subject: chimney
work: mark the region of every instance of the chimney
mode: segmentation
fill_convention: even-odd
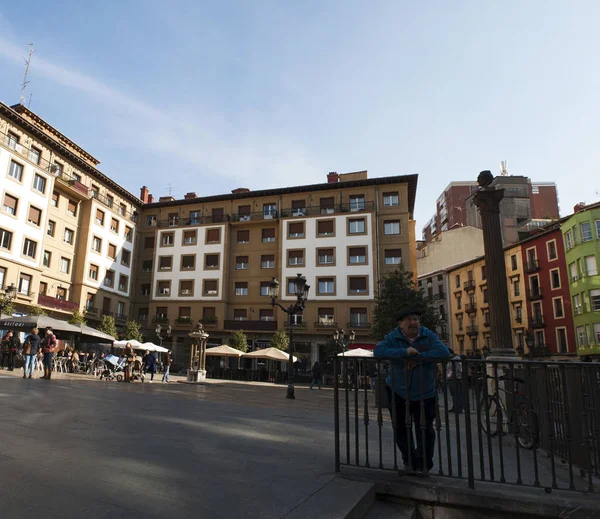
[[[573,209],[574,213],[577,213],[585,209],[586,206],[584,202],[579,202],[581,203],[576,204]]]
[[[249,192],[251,190],[247,188],[238,188],[233,190],[232,189],[232,194],[236,194]]]
[[[147,197],[147,203],[150,204],[154,202],[154,198],[152,194],[148,194]]]
[[[188,192],[184,197],[185,201],[186,200],[197,198],[197,196],[195,192]]]
[[[147,187],[146,186],[142,186],[140,193],[140,198],[144,203],[148,203],[149,191]]]
[[[338,183],[339,181],[339,176],[337,172],[329,172],[327,176],[327,183]]]

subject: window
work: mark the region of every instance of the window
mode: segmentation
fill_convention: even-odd
[[[41,210],[30,205],[29,209],[28,218],[28,222],[36,226],[39,226],[41,222]]]
[[[152,272],[152,267],[153,263],[152,260],[144,260],[142,263],[142,272],[147,273]]]
[[[90,264],[88,272],[88,277],[93,280],[97,282],[99,275],[99,269],[98,265]]]
[[[75,172],[72,172],[72,179],[78,182],[81,182],[81,175]]]
[[[157,216],[155,215],[148,215],[146,219],[146,225],[149,227],[153,227],[157,225]]]
[[[348,292],[353,295],[360,294],[367,294],[368,290],[367,285],[367,277],[350,277],[349,280],[349,288]]]
[[[240,221],[249,221],[251,218],[251,206],[249,205],[238,206],[238,217]]]
[[[247,310],[245,309],[234,309],[234,320],[237,321],[243,321],[247,319]]]
[[[36,255],[36,253],[37,243],[32,240],[25,238],[24,240],[23,251],[23,255],[35,259]]]
[[[591,223],[589,222],[584,222],[580,224],[580,230],[581,238],[582,242],[592,241],[592,234]]]
[[[164,321],[168,321],[168,307],[157,307],[156,312],[156,316],[159,320]]]
[[[568,251],[572,248],[574,243],[572,230],[570,230],[566,232],[564,236],[565,240],[565,247]]]
[[[94,236],[92,240],[92,250],[99,253],[101,252],[102,244],[102,240],[99,238]]]
[[[235,295],[238,296],[247,296],[248,294],[248,283],[246,282],[235,282]]]
[[[248,256],[237,256],[236,259],[236,270],[247,270],[248,268]]]
[[[133,229],[130,227],[126,226],[125,230],[125,234],[124,236],[126,241],[131,242],[132,242],[133,236]]]
[[[275,259],[274,255],[262,255],[261,258],[261,268],[266,269],[275,268]]]
[[[208,295],[215,296],[218,294],[218,281],[216,280],[204,280],[204,289],[203,291],[204,295]]]
[[[296,285],[294,281],[295,278],[288,278],[287,283],[287,294],[290,295],[295,295],[296,293]]]
[[[9,176],[20,182],[21,182],[23,174],[23,166],[17,162],[11,161],[9,169]]]
[[[261,282],[260,285],[260,295],[263,296],[269,296],[270,294],[270,282]]]
[[[102,226],[104,225],[104,221],[105,215],[104,211],[100,210],[101,209],[96,209],[96,213],[95,220],[96,225]]]
[[[304,232],[305,222],[294,222],[292,223],[288,223],[288,238],[304,238]]]
[[[6,268],[4,267],[0,267],[0,286],[4,287],[5,283],[6,273]]]
[[[142,296],[146,296],[150,295],[150,284],[142,284],[141,287],[141,294]]]
[[[350,311],[350,327],[365,327],[368,323],[368,317],[367,310],[363,308],[352,308]]]
[[[596,234],[598,239],[600,239],[600,220],[596,220],[595,222],[596,228]],[[600,340],[596,341],[600,344]]]
[[[181,322],[187,322],[191,321],[191,307],[179,307],[178,320]]]
[[[42,193],[45,193],[46,183],[46,179],[42,176],[36,173],[34,176],[33,188],[38,191]]]
[[[205,254],[205,269],[218,269],[219,267],[219,255],[217,254]]]
[[[18,207],[18,199],[11,195],[5,193],[4,197],[3,206],[3,211],[11,215],[16,216],[17,211]]]
[[[171,281],[169,280],[162,280],[158,282],[157,289],[157,295],[160,296],[169,296],[170,294],[170,289]]]
[[[39,287],[39,294],[45,296],[43,295],[47,295],[48,289],[48,284],[45,282],[40,282]]]
[[[296,217],[299,216],[305,216],[306,214],[306,205],[305,200],[293,200],[292,203],[292,216]]]
[[[400,222],[398,221],[384,221],[384,234],[387,235],[399,235],[400,233]]]
[[[107,270],[105,276],[103,285],[109,287],[114,287],[115,272],[111,270]]]
[[[181,256],[181,270],[194,270],[195,268],[195,262],[196,256],[194,255],[185,255]]]
[[[220,241],[220,229],[208,229],[206,233],[206,243],[219,243]]]
[[[272,203],[266,203],[268,204],[263,204],[263,215],[265,219],[273,218],[276,214],[277,213],[276,208],[276,204]]]
[[[334,226],[334,220],[317,220],[317,236],[333,236],[335,231]]]
[[[481,277],[483,281],[487,280],[487,272],[486,265],[482,265],[481,268]]]
[[[590,302],[591,310],[594,311],[600,311],[600,289],[596,289],[594,290],[590,290]]]
[[[335,294],[335,278],[318,278],[318,294]]]
[[[564,316],[563,302],[562,297],[557,298],[553,299],[554,313],[554,317],[557,318],[563,318]]]
[[[576,294],[573,298],[573,302],[574,312],[575,315],[579,315],[583,313],[582,309],[581,298],[580,294]]]
[[[67,213],[71,216],[75,217],[77,213],[77,203],[70,200],[68,200],[68,202]]]
[[[552,289],[557,289],[561,288],[560,276],[560,272],[559,269],[553,269],[550,271],[550,275],[551,285]]]
[[[318,308],[318,319],[317,326],[335,326],[334,309],[332,308]]]
[[[205,307],[203,308],[202,317],[202,321],[205,322],[209,322],[213,323],[216,322],[216,308],[212,307]]]
[[[107,256],[112,259],[116,259],[117,254],[117,250],[116,245],[112,244],[109,243],[108,247],[108,251]]]
[[[12,239],[12,232],[2,229],[0,229],[0,248],[6,249],[9,250],[11,249]],[[0,286],[3,286],[3,283],[1,283]]]
[[[130,266],[131,256],[131,252],[125,249],[121,249],[121,264],[128,267]]]
[[[587,345],[587,343],[585,334],[585,330],[583,326],[578,326],[576,329],[578,342],[578,346],[582,347]]]
[[[361,234],[365,233],[365,219],[363,218],[361,219],[350,219],[348,222],[348,233],[351,234]]]
[[[567,353],[568,349],[568,344],[566,330],[565,328],[556,328],[557,347],[559,353]]]
[[[44,251],[43,256],[43,266],[47,268],[50,268],[51,262],[51,255],[52,255],[50,251]]]
[[[70,259],[63,257],[61,257],[60,261],[60,265],[59,269],[61,273],[66,273],[68,274],[70,270],[70,263],[71,263]]]
[[[189,223],[191,225],[196,225],[200,224],[201,220],[201,212],[199,211],[191,211],[189,217],[190,218]]]
[[[322,249],[317,249],[317,261],[318,265],[333,265],[335,262],[334,253],[335,255],[335,250],[332,248],[326,248]]]
[[[147,249],[153,249],[155,245],[155,239],[152,235],[152,237],[145,237],[144,242],[144,248]]]
[[[350,211],[363,211],[365,208],[365,199],[363,195],[353,195],[351,196],[350,197]]]
[[[168,233],[162,233],[161,236],[161,246],[164,247],[169,246],[173,246],[174,244],[174,233],[170,232]]]
[[[21,273],[19,277],[18,290],[19,294],[29,296],[31,287],[32,276],[25,274]]]
[[[107,195],[106,200],[106,205],[110,208],[112,208],[114,203],[114,197],[110,195]]]
[[[184,231],[183,234],[183,245],[189,246],[190,245],[195,245],[197,242],[197,233],[196,229],[191,231]]]
[[[268,228],[266,229],[262,229],[262,242],[275,242],[275,228]]]
[[[55,207],[58,207],[60,195],[55,191],[52,194],[51,204]]]
[[[47,231],[47,235],[54,237],[55,232],[56,224],[54,221],[50,220],[48,222]]]
[[[237,243],[242,244],[249,243],[250,237],[250,231],[248,230],[238,230],[237,233]]]
[[[274,321],[274,314],[273,309],[260,309],[259,313],[259,317],[260,321]]]
[[[304,250],[288,250],[288,264],[289,266],[293,266],[304,265]]]
[[[383,193],[383,203],[384,207],[398,206],[399,204],[399,196],[398,192],[391,192],[387,193]]]
[[[222,222],[224,221],[224,209],[222,208],[213,208],[211,212],[211,218],[213,223]]]
[[[177,213],[169,213],[168,216],[168,224],[170,227],[179,225],[179,214]]]
[[[180,282],[179,289],[180,295],[185,296],[193,296],[194,290],[194,280],[181,280]]]
[[[457,288],[461,288],[460,276],[461,275],[457,274],[455,276],[455,287]]]
[[[66,228],[65,227],[63,240],[67,243],[72,245],[74,241],[74,231],[70,229]]]
[[[401,264],[401,249],[386,249],[384,252],[384,261],[386,265],[396,265]]]
[[[111,219],[110,230],[113,232],[118,234],[119,230],[119,220],[113,217]]]
[[[121,203],[119,207],[119,214],[123,216],[125,216],[127,211],[126,206],[125,204]]]
[[[320,201],[320,210],[321,214],[333,214],[335,209],[335,202],[334,197],[328,197],[326,198],[321,198]]]
[[[485,288],[483,290],[483,304],[487,304],[489,303],[488,294],[488,290],[489,289]],[[475,304],[475,298],[474,294],[471,294],[472,299],[474,300],[470,301],[474,304]]]
[[[571,283],[577,281],[579,277],[578,274],[577,264],[574,262],[569,265],[569,270],[571,279]]]
[[[119,291],[126,292],[128,291],[128,287],[129,279],[127,275],[121,274],[120,273],[119,280],[119,288],[118,286]]]
[[[518,267],[517,262],[517,256],[515,255],[511,255],[511,268],[513,271],[517,270]]]
[[[168,270],[172,270],[172,256],[159,256],[159,270],[163,271]]]
[[[589,255],[591,256],[585,256],[585,258],[586,272],[587,276],[593,276],[598,274],[596,259],[597,258],[593,255]]]
[[[14,150],[16,150],[17,145],[19,141],[19,136],[11,132],[8,132],[6,138],[6,146]]]
[[[547,250],[548,258],[549,260],[553,260],[557,259],[558,255],[557,253],[556,240],[552,240],[547,242]]]
[[[349,264],[366,264],[366,247],[351,247],[348,249],[349,259]]]
[[[521,307],[520,305],[515,307],[515,320],[520,323],[522,322],[522,305]]]
[[[513,281],[513,291],[514,297],[519,297],[520,295],[520,283],[518,280],[514,280],[516,281]]]

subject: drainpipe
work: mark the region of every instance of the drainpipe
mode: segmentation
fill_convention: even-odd
[[[377,261],[377,288],[379,291],[381,280],[381,269],[380,258],[379,227],[379,185],[376,185],[376,197],[375,226],[376,247]]]

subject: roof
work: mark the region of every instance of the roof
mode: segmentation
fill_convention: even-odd
[[[39,140],[56,150],[73,163],[93,177],[107,185],[117,193],[138,206],[142,206],[143,202],[137,197],[84,160],[72,152],[57,140],[44,132],[36,125],[38,120],[49,128],[52,128],[57,135],[62,137],[72,143],[72,141],[64,136],[32,112],[20,105],[15,105],[21,108],[12,108],[0,101],[0,113],[28,132],[33,135]],[[31,123],[18,112],[24,112],[27,111],[27,115],[36,119],[36,124]],[[73,146],[87,156],[91,157],[90,160],[98,162],[90,155],[73,143]]]
[[[408,183],[408,196],[409,212],[412,218],[415,203],[418,177],[417,174],[406,175],[383,177],[362,180],[346,181],[334,183],[325,183],[295,186],[283,188],[268,189],[238,193],[232,193],[203,197],[162,202],[156,202],[144,205],[145,209],[185,205],[214,202],[228,200],[234,200],[286,194],[332,190],[341,188],[348,188],[377,185],[385,185],[401,183]]]

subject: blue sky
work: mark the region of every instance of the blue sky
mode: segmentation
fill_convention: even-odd
[[[570,213],[574,203],[600,200],[599,91],[600,3],[596,1],[428,1],[229,1],[109,1],[94,3],[67,0],[52,2],[31,0],[28,4],[0,4],[0,99],[9,105],[18,102],[28,42],[36,46],[30,77],[31,108],[101,161],[100,169],[137,195],[143,183],[157,196],[167,194],[170,185],[177,198],[190,191],[203,195],[222,193],[241,186],[255,189],[325,181],[327,171],[347,172],[368,169],[371,177],[419,173],[416,212],[418,233],[434,211],[435,199],[450,181],[474,179],[482,168],[498,172],[500,160],[507,160],[510,173],[557,183],[562,214]]]

